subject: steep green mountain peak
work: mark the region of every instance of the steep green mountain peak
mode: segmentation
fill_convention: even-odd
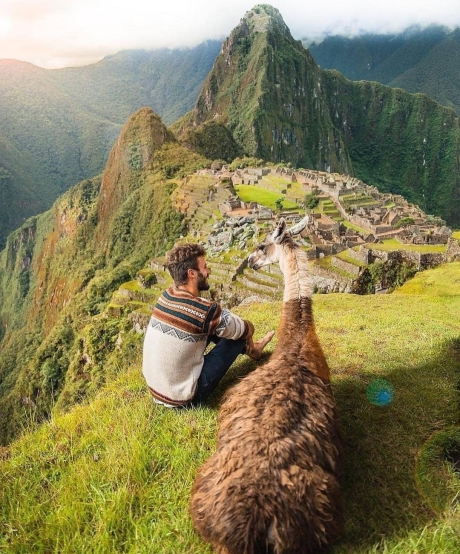
[[[276,10],[270,6],[261,5],[248,12],[226,40],[203,86],[193,111],[181,120],[180,135],[198,148],[200,153],[211,159],[217,158],[210,136],[225,136],[223,125],[231,136],[225,138],[234,153],[239,149],[246,155],[277,163],[289,163],[294,166],[353,175],[384,190],[402,194],[430,214],[442,216],[451,225],[457,225],[460,220],[458,205],[460,186],[456,162],[460,143],[459,119],[452,109],[441,106],[426,96],[366,81],[351,82],[336,71],[320,69],[308,50],[293,38]],[[431,47],[417,36],[405,44],[404,72],[408,59],[416,58],[423,43],[433,58],[454,64],[460,53],[456,40],[444,41]],[[435,28],[425,33],[433,44],[441,32]],[[236,147],[230,143],[233,137]]]
[[[334,129],[331,120],[320,70],[309,53],[300,42],[294,40],[278,11],[270,6],[260,4],[247,13],[225,42],[212,70],[206,79],[189,122],[189,128],[198,129],[203,125],[212,121],[226,125],[240,149],[247,155],[277,162],[289,162],[296,166],[321,168],[326,170],[352,172],[351,163],[341,137]],[[208,157],[214,157],[207,151],[201,152]]]
[[[152,160],[153,154],[168,142],[176,142],[174,136],[165,126],[158,115],[150,108],[144,107],[133,114],[123,127],[118,139],[112,149],[102,177],[102,181],[98,204],[98,218],[102,225],[102,233],[105,232],[105,224],[109,223],[111,216],[128,195],[142,184],[139,175]]]
[[[272,6],[267,4],[259,4],[247,12],[242,20],[240,25],[246,25],[251,32],[263,32],[271,30],[277,30],[290,36],[291,36],[290,31],[283,19],[279,10]]]

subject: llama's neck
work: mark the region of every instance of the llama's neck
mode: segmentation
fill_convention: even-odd
[[[305,253],[300,249],[291,249],[285,248],[280,259],[280,268],[284,275],[285,285],[281,320],[278,332],[278,343],[274,355],[292,361],[288,364],[291,369],[303,367],[316,374],[328,382],[330,378],[329,368],[321,348],[314,325],[312,310],[312,286],[308,274],[308,262]]]
[[[313,291],[309,277],[308,266],[308,261],[305,252],[299,248],[294,248],[284,247],[279,262],[280,268],[283,274],[285,284],[283,302],[291,300],[297,300],[301,298],[311,298]]]

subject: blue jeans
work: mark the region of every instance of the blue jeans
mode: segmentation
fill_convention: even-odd
[[[216,388],[221,380],[239,355],[245,352],[246,342],[244,339],[232,340],[218,337],[214,335],[209,337],[208,342],[215,342],[215,346],[204,357],[204,364],[198,382],[197,390],[191,404],[198,404],[204,402]]]

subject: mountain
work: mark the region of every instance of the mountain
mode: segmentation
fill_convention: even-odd
[[[373,82],[351,82],[338,72],[319,68],[309,51],[300,42],[293,39],[278,10],[268,5],[259,5],[247,13],[225,42],[204,85],[193,110],[172,127],[191,143],[197,132],[205,136],[207,129],[214,130],[218,126],[228,129],[237,145],[247,155],[276,162],[284,161],[296,166],[334,171],[353,175],[386,191],[400,193],[421,206],[425,212],[441,215],[451,225],[460,225],[460,177],[458,165],[460,142],[459,120],[453,109],[444,107],[422,94],[412,94]]]
[[[59,194],[83,178],[100,173],[102,163],[120,128],[108,120],[90,113],[79,106],[49,78],[47,71],[27,63],[3,60],[0,65],[0,169],[9,191],[2,187],[3,202],[0,206],[0,245],[4,245],[7,232],[23,223],[25,218],[49,207]]]
[[[212,69],[205,82],[192,113],[184,117],[185,127],[188,131],[188,138],[197,132],[202,124],[218,123],[227,127],[238,145],[246,154],[275,162],[290,162],[299,167],[340,169],[347,173],[351,171],[350,159],[340,136],[333,128],[322,81],[322,71],[317,67],[308,51],[297,41],[293,39],[278,10],[270,6],[261,5],[248,12],[224,43]],[[174,128],[179,129],[183,123],[179,122]]]
[[[126,122],[114,146],[102,175],[81,182],[59,197],[50,210],[26,221],[19,229],[8,236],[6,246],[0,255],[0,444],[17,433],[30,407],[38,420],[49,413],[53,404],[65,406],[82,399],[107,379],[111,371],[106,358],[116,347],[115,339],[123,334],[126,323],[110,322],[102,313],[113,292],[120,284],[130,280],[148,259],[164,253],[184,231],[181,213],[174,208],[171,196],[177,185],[176,179],[208,164],[207,160],[183,147],[150,108],[142,108]]]
[[[161,116],[163,122],[167,125],[171,124],[193,107],[204,80],[210,70],[221,47],[221,41],[208,40],[193,48],[161,49],[151,51],[139,50],[122,51],[114,55],[105,57],[102,61],[88,66],[53,70],[48,70],[51,77],[58,87],[77,103],[97,115],[122,125],[132,113],[143,106],[150,107]]]
[[[364,34],[353,38],[337,35],[329,36],[319,43],[312,43],[308,47],[316,62],[324,69],[336,69],[351,80],[377,81],[392,87],[399,87],[411,93],[424,93],[443,105],[451,107],[460,115],[460,29],[450,30],[445,27],[433,25],[423,29],[415,27],[398,34]]]
[[[89,66],[54,70],[45,70],[28,63],[11,60],[0,60],[0,192],[2,199],[0,206],[0,248],[4,246],[7,234],[22,224],[26,218],[50,208],[57,196],[79,181],[94,176],[102,171],[109,152],[122,126],[129,116],[143,106],[152,107],[168,124],[192,108],[204,79],[209,71],[221,45],[219,41],[209,41],[191,49],[147,51],[127,51],[105,58],[100,62]]]

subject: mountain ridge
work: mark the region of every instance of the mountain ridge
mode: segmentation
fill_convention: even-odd
[[[460,28],[452,30],[440,25],[431,25],[424,29],[416,28],[408,28],[405,32],[396,34],[374,34],[366,33],[356,37],[348,37],[340,35],[329,36],[319,43],[313,42],[307,46],[317,62],[323,69],[335,69],[351,80],[374,80],[392,87],[400,87],[411,93],[424,93],[443,105],[454,108],[460,114],[459,75],[460,59],[459,49],[460,43]]]
[[[125,51],[105,58],[98,63],[83,67],[48,70],[14,60],[0,60],[0,164],[2,181],[8,189],[8,196],[0,206],[0,247],[4,245],[7,234],[22,223],[24,219],[48,208],[59,194],[83,178],[89,178],[102,170],[111,146],[123,124],[132,113],[144,105],[149,106],[162,116],[164,123],[170,124],[192,107],[221,47],[220,41],[206,41],[196,48],[152,51]],[[455,99],[460,86],[456,86],[460,52],[447,46],[446,35],[454,46],[460,44],[458,29],[447,35],[442,27],[433,27],[431,39],[429,30],[411,30],[399,35],[392,35],[392,41],[377,36],[375,48],[363,46],[378,63],[371,76],[367,68],[368,58],[361,55],[357,57],[364,73],[353,77],[378,79],[375,71],[382,70],[385,63],[392,68],[403,62],[405,74],[391,75],[392,86],[407,88],[414,92],[424,91],[439,101],[455,108],[458,103]],[[53,100],[56,93],[56,110],[47,110],[46,122],[34,106],[39,99],[23,95],[22,89],[40,90]],[[226,148],[233,157],[242,154],[231,137],[223,137],[228,132],[221,127],[216,144],[225,139],[225,147],[215,148],[213,157],[224,158]],[[20,67],[24,84],[12,90],[10,85],[14,82],[4,70],[4,65]],[[269,6],[273,13],[278,13],[274,30],[285,31],[286,26],[278,10]],[[427,90],[425,75],[433,74],[433,66],[438,71]],[[318,155],[313,151],[309,159],[299,165],[312,166]],[[357,52],[364,39],[355,39],[361,41],[356,48],[341,46],[343,51]],[[190,140],[194,147],[206,140],[206,136]],[[433,53],[420,62],[420,52]],[[45,136],[53,144],[49,147],[43,144]],[[391,42],[397,42],[401,48],[388,47]],[[271,105],[258,108],[271,112]],[[279,128],[280,142],[286,139]],[[411,60],[419,65],[411,68]],[[406,55],[401,49],[406,44]],[[410,88],[405,81],[412,81]],[[243,124],[239,130],[245,133]],[[77,125],[77,119],[84,123]]]
[[[106,338],[105,320],[97,317],[105,306],[115,288],[132,277],[148,258],[164,253],[183,232],[182,215],[173,208],[171,194],[176,186],[174,179],[185,168],[191,172],[207,163],[205,159],[178,144],[156,114],[149,108],[143,108],[134,114],[126,123],[102,175],[81,182],[62,195],[47,212],[31,218],[19,229],[8,236],[6,248],[0,254],[0,335],[2,354],[0,358],[0,434],[2,440],[15,434],[23,416],[21,398],[29,398],[35,407],[37,418],[43,417],[63,393],[60,404],[83,398],[85,389],[93,389],[103,376],[101,364],[106,355],[99,350],[114,347],[112,333],[123,331],[116,325]]]
[[[84,178],[89,178],[102,171],[111,148],[122,126],[131,114],[143,106],[150,106],[171,122],[192,107],[202,83],[220,47],[220,41],[207,41],[193,49],[121,52],[90,66],[52,70],[40,68],[29,63],[12,60],[0,60],[0,166],[2,182],[8,185],[8,197],[0,205],[0,248],[4,246],[7,234],[21,225],[26,218],[48,209],[60,194]]]
[[[117,337],[125,332],[126,320],[118,322],[108,321],[104,312],[113,292],[123,283],[129,282],[151,257],[162,255],[181,236],[193,231],[171,196],[179,182],[199,168],[210,167],[214,158],[202,155],[207,151],[206,134],[225,131],[237,145],[256,154],[259,143],[278,160],[285,156],[301,156],[305,145],[313,144],[314,162],[322,168],[334,164],[340,169],[362,159],[389,172],[401,170],[393,157],[386,158],[379,149],[389,136],[399,155],[406,152],[430,163],[443,149],[448,163],[438,167],[440,176],[454,176],[448,183],[455,185],[455,161],[458,150],[458,120],[452,110],[442,108],[424,95],[412,95],[374,83],[352,83],[336,72],[324,72],[318,68],[310,54],[279,25],[257,27],[260,18],[254,16],[250,21],[244,20],[229,37],[204,86],[194,111],[186,119],[182,132],[203,131],[202,151],[198,155],[188,143],[181,143],[150,108],[142,108],[129,117],[113,149],[104,173],[83,181],[62,195],[50,211],[30,219],[8,237],[6,248],[0,254],[0,305],[2,352],[0,363],[0,414],[3,427],[0,433],[5,441],[19,429],[7,427],[14,419],[19,426],[24,409],[23,399],[36,410],[38,419],[48,416],[53,405],[63,408],[83,399],[105,381],[105,360],[115,350]],[[364,133],[354,150],[347,152],[348,140],[358,133]],[[409,163],[403,169],[411,180],[416,174]],[[429,182],[421,180],[422,192],[430,193]],[[204,180],[205,193],[211,193],[213,183]],[[373,169],[361,161],[361,175]],[[446,202],[450,202],[455,192],[446,188]],[[405,134],[406,128],[412,129],[412,137]],[[242,101],[247,100],[244,110],[239,110]],[[193,117],[201,118],[194,128]],[[412,154],[414,139],[418,150]],[[359,148],[368,148],[371,152],[360,152]],[[196,204],[191,190],[190,203]]]

